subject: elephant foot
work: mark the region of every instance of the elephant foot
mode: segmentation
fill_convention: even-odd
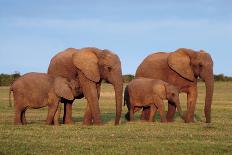
[[[185,123],[195,123],[194,119],[185,119]]]
[[[102,122],[93,122],[95,123],[88,121],[83,121],[83,125],[88,125],[86,126],[93,125],[102,125]]]
[[[53,124],[56,126],[59,126],[60,124],[58,120],[58,122],[56,121],[55,120]]]
[[[173,122],[174,121],[173,118],[166,118],[166,122]]]
[[[26,119],[25,121],[24,119],[22,122],[23,125],[26,125],[27,123]]]
[[[73,125],[74,123],[74,121],[72,120],[66,120],[65,119],[64,124],[69,125]]]
[[[189,116],[187,115],[185,119],[185,123],[195,123],[194,117],[193,116]]]
[[[54,121],[53,125],[57,125],[55,126],[60,125],[59,121],[57,122],[58,121]]]
[[[104,125],[101,123],[93,123],[93,125],[98,125],[96,126]]]
[[[23,124],[19,122],[15,122],[14,125],[23,125]]]
[[[83,125],[93,125],[92,118],[90,117],[86,117],[90,115],[85,115],[84,119],[83,120]]]
[[[149,121],[149,117],[145,116],[146,117],[141,116],[140,119],[141,121],[145,121],[148,122]]]
[[[83,123],[83,125],[93,125],[93,123],[92,122],[88,120],[84,120]]]
[[[168,123],[167,119],[166,118],[162,118],[164,119],[161,119],[161,123]]]
[[[195,123],[195,121],[193,120],[185,120],[185,123]]]

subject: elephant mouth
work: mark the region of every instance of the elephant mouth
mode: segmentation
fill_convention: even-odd
[[[110,84],[113,83],[106,79],[102,81],[105,83]]]

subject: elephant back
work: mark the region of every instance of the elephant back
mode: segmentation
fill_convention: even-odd
[[[168,65],[167,64],[167,59],[169,55],[169,53],[161,52],[157,52],[159,53],[153,53],[146,57],[143,61],[139,66],[136,71],[135,77],[137,78],[140,77],[156,79],[160,79],[160,75],[164,75],[163,71],[164,72],[169,69]],[[161,79],[164,80],[166,79]]]
[[[69,48],[65,50],[56,54],[51,60],[49,65],[47,73],[50,75],[59,76],[61,76],[67,78],[75,79],[77,75],[77,70],[75,66],[73,65],[72,60],[72,55],[76,52],[78,52],[78,50],[73,48]]]

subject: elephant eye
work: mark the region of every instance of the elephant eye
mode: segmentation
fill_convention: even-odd
[[[175,93],[170,94],[174,97],[175,95]]]
[[[204,66],[201,64],[199,64],[199,67],[202,68]]]
[[[112,68],[113,67],[107,67],[108,71],[111,72]]]

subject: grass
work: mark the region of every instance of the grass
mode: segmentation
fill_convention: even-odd
[[[47,112],[47,108],[31,110],[27,111],[26,116],[29,124],[24,126],[17,126],[13,125],[13,121],[14,115],[13,108],[8,107],[8,87],[0,87],[0,155],[5,154],[42,154],[40,155],[49,154],[232,154],[232,94],[232,83],[224,82],[216,82],[212,110],[212,124],[207,124],[200,121],[205,119],[203,114],[204,102],[204,83],[199,83],[198,101],[195,115],[196,123],[186,124],[176,115],[174,123],[160,123],[158,112],[156,118],[156,122],[152,123],[148,123],[139,121],[139,114],[136,114],[136,121],[131,123],[125,122],[124,115],[127,111],[126,107],[123,107],[123,113],[121,119],[121,125],[114,127],[115,107],[113,88],[111,85],[103,84],[100,102],[101,115],[104,125],[100,126],[83,126],[81,122],[83,118],[83,114],[85,110],[86,103],[84,99],[80,100],[76,100],[73,109],[73,117],[75,121],[75,125],[48,126],[44,124]],[[186,95],[181,95],[181,107],[186,111]],[[167,110],[167,104],[165,106]]]

